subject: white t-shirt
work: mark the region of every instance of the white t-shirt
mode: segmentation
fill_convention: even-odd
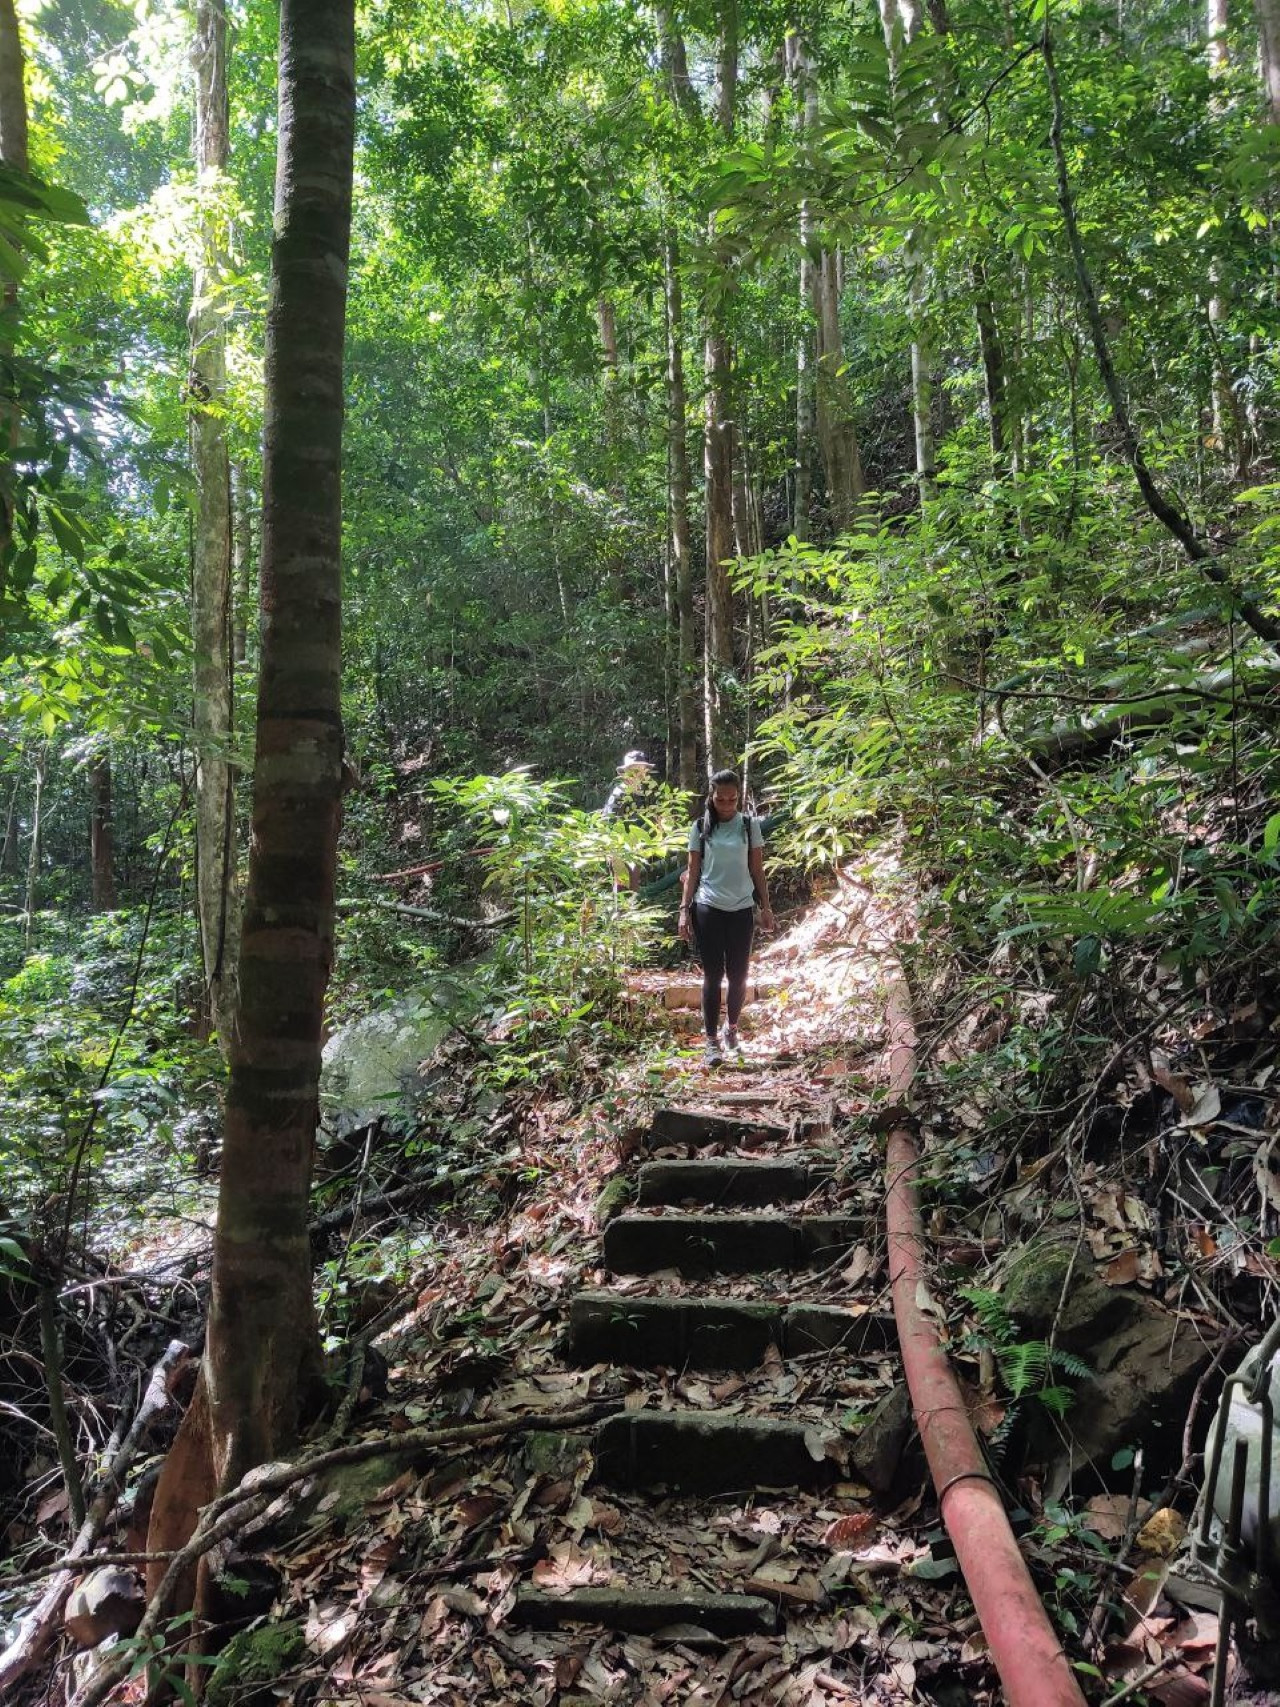
[[[714,832],[702,849],[700,818],[691,825],[688,843],[689,851],[702,853],[701,877],[694,899],[696,903],[726,911],[739,911],[753,906],[753,883],[748,864],[748,848],[763,847],[763,832],[755,816],[745,820],[739,811],[730,821],[717,821]],[[744,822],[749,828],[750,844]]]

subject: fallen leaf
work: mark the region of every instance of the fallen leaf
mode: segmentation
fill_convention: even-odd
[[[1101,1277],[1106,1285],[1113,1286],[1132,1285],[1138,1278],[1141,1267],[1139,1252],[1134,1247],[1121,1252],[1103,1267]]]
[[[1210,1083],[1196,1086],[1196,1097],[1193,1105],[1183,1116],[1183,1124],[1190,1128],[1207,1125],[1219,1117],[1221,1110],[1221,1095],[1217,1086]]]
[[[879,1528],[879,1517],[873,1512],[863,1512],[843,1516],[830,1523],[822,1536],[823,1544],[831,1548],[853,1550],[873,1538]]]
[[[1125,1534],[1130,1508],[1130,1496],[1123,1494],[1100,1494],[1092,1497],[1087,1503],[1082,1521],[1085,1527],[1106,1540],[1118,1540]],[[1138,1510],[1139,1515],[1149,1508],[1149,1502],[1139,1501]]]

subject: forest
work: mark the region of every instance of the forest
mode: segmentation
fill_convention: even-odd
[[[0,1659],[0,1698],[17,1702],[410,1703],[1187,1704],[1280,1701],[1280,735],[1280,0],[0,0]],[[726,1050],[685,927],[726,769],[765,853],[741,1041],[731,970]]]

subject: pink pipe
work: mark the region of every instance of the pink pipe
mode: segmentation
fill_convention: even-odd
[[[915,1416],[943,1518],[1010,1707],[1085,1707],[1084,1699],[1034,1586],[978,1444],[963,1399],[930,1311],[923,1230],[916,1191],[917,1150],[911,1133],[900,1124],[888,1137],[886,1212],[890,1278],[902,1360]],[[891,1094],[897,1102],[906,1101],[914,1071],[915,1033],[906,991],[900,982],[891,987],[887,1015],[889,1034],[887,1061]]]

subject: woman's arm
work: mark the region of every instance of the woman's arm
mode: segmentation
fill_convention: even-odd
[[[748,865],[758,896],[760,908],[760,921],[762,928],[772,930],[775,926],[775,919],[769,898],[767,881],[764,870],[763,847],[751,847],[748,854]]]
[[[702,856],[699,851],[691,849],[688,855],[688,861],[686,869],[682,876],[682,895],[678,923],[678,937],[684,941],[691,941],[691,927],[690,910],[700,879]]]

